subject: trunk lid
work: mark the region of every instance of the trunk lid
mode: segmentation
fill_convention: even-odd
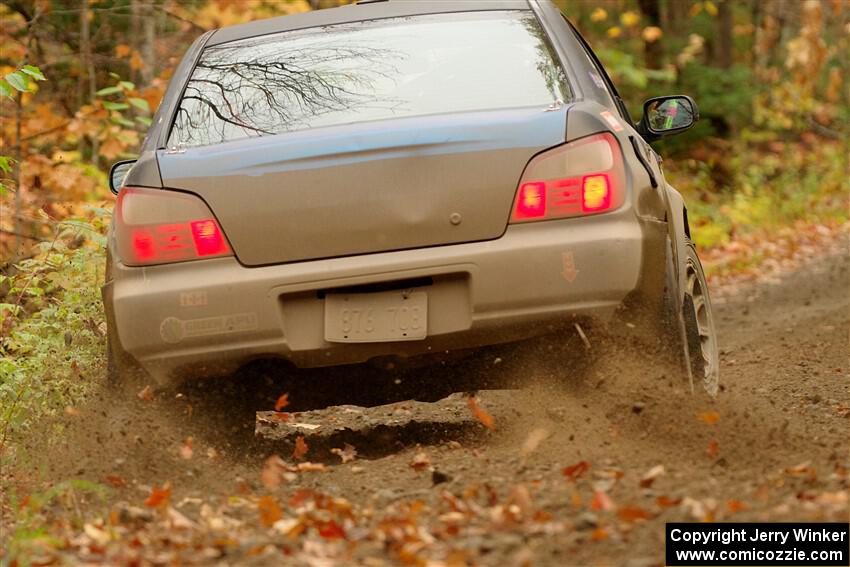
[[[164,187],[192,192],[205,200],[219,221],[239,261],[248,266],[254,266],[494,239],[505,232],[518,181],[527,162],[538,152],[564,142],[567,108],[544,112],[540,107],[398,119],[313,129],[182,150],[159,150],[158,157]]]

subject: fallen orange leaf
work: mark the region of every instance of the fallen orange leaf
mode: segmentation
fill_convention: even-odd
[[[698,415],[697,419],[705,423],[710,425],[715,424],[720,420],[720,416],[718,412],[714,411],[710,411]]]
[[[274,407],[275,411],[280,412],[281,410],[289,405],[288,393],[283,393],[276,402]]]
[[[300,472],[326,472],[328,469],[324,464],[320,463],[305,462],[297,464],[297,470]]]
[[[682,500],[681,498],[671,498],[663,495],[656,498],[656,504],[660,507],[664,508],[669,507],[676,506],[680,504]]]
[[[138,398],[143,401],[148,402],[152,401],[154,398],[154,390],[150,385],[146,385],[137,395]]]
[[[304,438],[304,437],[299,435],[296,439],[295,446],[292,456],[295,460],[301,460],[305,456],[309,449],[309,447]]]
[[[316,492],[310,489],[303,489],[303,488],[295,491],[290,497],[288,503],[290,507],[295,508],[301,507],[303,505],[309,500],[311,499],[315,500],[318,496]]]
[[[732,499],[727,501],[726,506],[729,512],[734,513],[740,511],[745,510],[749,507],[744,503],[737,500]]]
[[[586,461],[579,461],[578,463],[569,466],[562,469],[562,473],[571,481],[575,481],[586,473],[590,469],[590,464]]]
[[[120,476],[116,475],[107,475],[105,478],[106,482],[115,488],[120,488],[126,486],[127,484],[126,480]]]
[[[346,534],[341,526],[333,520],[328,521],[319,525],[318,530],[320,536],[327,539],[338,539],[345,538]]]
[[[712,458],[716,457],[719,453],[720,448],[718,442],[714,440],[709,442],[707,450],[707,455]]]
[[[599,491],[595,491],[593,499],[589,507],[593,510],[599,510],[610,511],[615,508],[614,504],[610,497],[605,492]]]
[[[473,396],[468,397],[468,405],[473,414],[483,425],[489,429],[494,430],[495,426],[494,420],[491,415],[478,405],[477,399]]]
[[[257,508],[260,516],[260,520],[263,525],[267,527],[271,526],[282,517],[282,512],[280,507],[273,496],[261,496],[258,501]]]
[[[595,541],[599,541],[608,539],[608,534],[606,530],[602,528],[596,528],[591,535],[591,539]]]
[[[618,510],[617,514],[620,519],[625,522],[632,522],[649,519],[650,515],[649,512],[642,508],[631,506],[624,506]]]
[[[169,504],[171,493],[171,483],[167,480],[162,486],[162,488],[153,487],[149,496],[144,502],[144,506],[155,508],[163,508]]]

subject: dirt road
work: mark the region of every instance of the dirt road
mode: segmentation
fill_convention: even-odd
[[[258,369],[235,385],[209,384],[156,395],[151,401],[123,400],[108,393],[68,420],[67,444],[43,455],[35,446],[20,470],[42,469],[49,479],[82,478],[112,486],[104,498],[79,491],[73,504],[56,505],[51,533],[65,543],[42,554],[63,561],[258,564],[288,560],[297,565],[364,564],[596,565],[662,566],[665,521],[847,520],[848,516],[848,431],[850,424],[848,365],[848,259],[845,240],[841,254],[815,260],[774,282],[715,290],[721,352],[722,388],[716,400],[692,394],[648,363],[650,354],[634,348],[625,363],[591,331],[591,355],[582,355],[586,368],[565,367],[565,350],[585,352],[580,340],[527,344],[480,355],[475,360],[395,373],[367,368],[298,373],[285,383],[271,369]],[[337,402],[372,404],[385,397],[403,399],[426,383],[466,389],[470,378],[498,376],[523,389],[482,393],[481,405],[496,420],[493,432],[476,422],[457,427],[366,431],[352,444],[359,455],[345,464],[305,430],[307,466],[296,467],[291,445],[272,445],[253,438],[253,409],[271,409],[280,392],[289,391],[290,413]],[[170,498],[150,498],[151,489],[170,482]],[[435,397],[449,392],[436,386],[425,390]],[[376,395],[376,376],[389,379]],[[287,461],[266,461],[274,453]]]

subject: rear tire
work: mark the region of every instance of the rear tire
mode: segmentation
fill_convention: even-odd
[[[671,291],[676,289],[675,278],[668,263],[667,287],[665,291],[664,326],[669,343],[673,346],[675,357],[686,379],[690,381],[692,390],[700,388],[712,397],[716,396],[719,385],[719,359],[716,334],[710,298],[704,272],[693,242],[686,239],[686,257],[684,258],[685,284],[680,308],[676,306],[676,295]]]

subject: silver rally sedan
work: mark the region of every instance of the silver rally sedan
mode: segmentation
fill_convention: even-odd
[[[644,322],[681,353],[682,370],[710,393],[717,390],[718,358],[708,290],[690,235],[683,197],[666,183],[650,141],[688,129],[699,117],[694,101],[683,95],[650,98],[636,124],[604,69],[577,31],[548,0],[385,0],[253,22],[208,32],[195,41],[176,70],[137,160],[115,164],[110,181],[117,198],[109,240],[107,279],[103,292],[109,327],[110,370],[116,377],[134,368],[163,385],[190,377],[228,374],[257,359],[283,359],[301,367],[329,366],[471,348],[523,339],[587,318],[606,320],[615,314]]]

